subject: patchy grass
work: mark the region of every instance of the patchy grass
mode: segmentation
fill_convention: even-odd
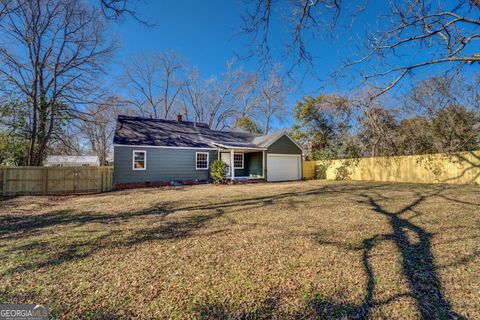
[[[75,197],[21,197],[1,200],[0,205],[0,303],[47,303],[54,317],[61,318],[314,318],[394,318],[400,319],[433,318],[480,318],[480,279],[479,274],[480,200],[478,187],[371,183],[307,182],[225,186],[208,185],[167,189],[145,189]]]

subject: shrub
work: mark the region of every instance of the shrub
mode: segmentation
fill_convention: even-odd
[[[228,165],[224,162],[220,160],[215,160],[217,161],[213,161],[210,165],[210,173],[211,177],[215,183],[219,183],[223,182],[228,171]]]

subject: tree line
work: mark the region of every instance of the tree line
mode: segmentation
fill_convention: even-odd
[[[296,122],[291,131],[292,136],[300,142],[308,152],[308,157],[313,160],[373,156],[413,155],[435,153],[448,153],[480,149],[480,79],[478,75],[466,79],[457,74],[452,76],[431,77],[418,83],[410,90],[395,98],[385,96],[381,99],[373,99],[368,91],[349,97],[336,94],[321,94],[315,97],[308,96],[295,104],[294,115]]]
[[[141,116],[162,119],[175,119],[177,114],[181,114],[185,120],[204,123],[214,130],[235,129],[267,134],[270,130],[272,119],[284,117],[286,109],[286,98],[290,91],[285,78],[282,74],[279,67],[274,67],[266,73],[252,72],[245,71],[241,66],[237,67],[234,60],[225,62],[225,72],[205,78],[198,68],[188,66],[184,58],[172,51],[162,52],[142,53],[131,58],[129,62],[125,64],[122,85],[128,92],[125,102],[131,107],[130,112]]]

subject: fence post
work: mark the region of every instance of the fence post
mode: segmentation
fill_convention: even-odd
[[[74,182],[74,186],[73,186],[74,188],[73,193],[75,194],[77,193],[77,189],[78,175],[78,169],[74,168],[73,167]]]
[[[105,191],[103,189],[103,173],[104,171],[102,167],[100,167],[100,192],[101,192]]]
[[[7,176],[8,168],[4,168],[3,181],[3,196],[6,196],[7,194]]]
[[[43,195],[47,195],[48,191],[48,167],[43,167]]]

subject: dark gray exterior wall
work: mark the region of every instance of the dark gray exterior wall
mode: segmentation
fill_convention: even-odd
[[[263,163],[262,165],[263,159],[263,152],[258,152],[254,153],[246,153],[245,156],[246,161],[248,164],[248,171],[249,169],[248,175],[257,175],[262,176],[263,172],[262,171]]]
[[[218,159],[218,154],[216,150],[193,149],[161,148],[146,147],[136,147],[114,146],[114,183],[131,183],[154,182],[163,182],[189,180],[209,180],[209,170],[195,170],[195,152],[209,152],[209,161],[211,162]],[[235,169],[235,176],[262,175],[263,157],[262,152],[244,153],[244,169]],[[269,147],[266,153],[283,154],[302,154],[302,150],[286,136],[283,136]],[[147,152],[146,157],[146,170],[133,170],[132,166],[133,150],[144,150]]]
[[[267,153],[280,154],[302,154],[302,150],[289,138],[284,135],[281,137],[271,145],[268,148]]]
[[[217,150],[189,149],[163,148],[141,147],[136,147],[114,146],[114,172],[113,183],[159,182],[166,182],[174,180],[178,181],[185,180],[209,180],[209,170],[196,170],[195,156],[196,152],[209,152],[209,162],[217,160]],[[146,170],[132,170],[132,164],[133,150],[146,150]]]
[[[262,152],[256,152],[252,153],[244,153],[244,169],[235,169],[235,176],[238,177],[244,176],[257,175],[262,176],[262,159],[263,157]]]
[[[248,168],[248,164],[246,154],[244,156],[244,169],[235,169],[235,177],[244,176],[248,176],[248,172],[249,172]]]

